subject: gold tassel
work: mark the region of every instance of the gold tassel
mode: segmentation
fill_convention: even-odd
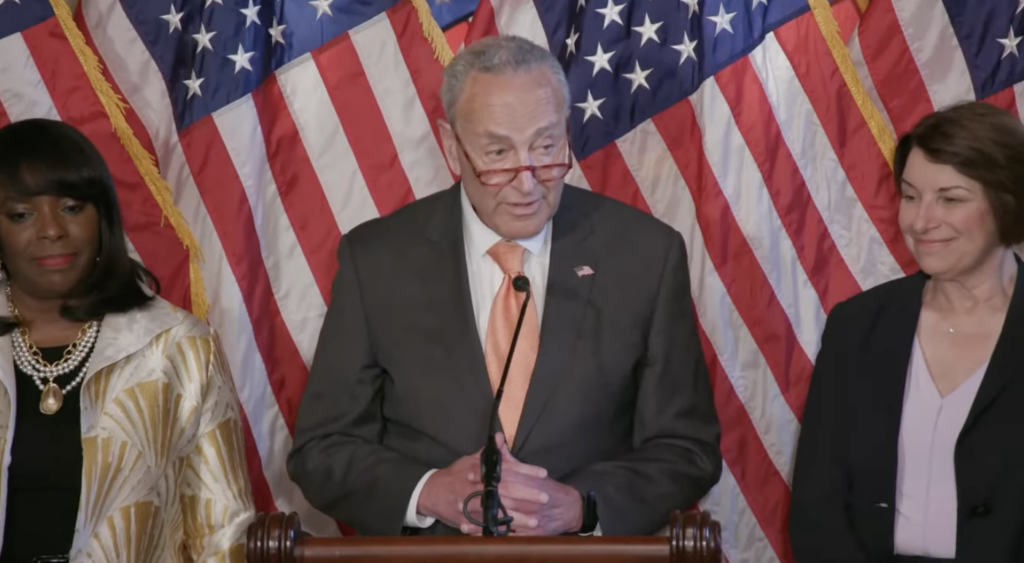
[[[171,190],[161,176],[155,164],[155,159],[143,147],[126,121],[124,114],[127,105],[115,92],[103,75],[102,67],[98,58],[88,45],[81,31],[77,26],[69,6],[62,0],[50,0],[51,6],[92,87],[104,108],[114,131],[134,163],[161,209],[164,218],[168,219],[182,244],[189,251],[192,312],[205,321],[210,308],[200,267],[203,258],[201,250],[186,221],[174,204]]]
[[[426,0],[410,0],[417,12],[418,18],[421,24],[425,38],[429,41],[434,51],[434,56],[443,66],[447,66],[453,59],[454,55],[443,32],[438,25]]]
[[[895,149],[895,134],[889,127],[871,100],[858,75],[849,51],[841,37],[839,26],[835,19],[828,0],[808,0],[812,12],[822,34],[845,81],[847,86],[888,164],[892,168]]]

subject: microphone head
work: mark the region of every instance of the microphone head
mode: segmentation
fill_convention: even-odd
[[[523,275],[519,275],[514,277],[512,281],[512,286],[516,291],[521,292],[527,292],[530,288],[530,284],[529,279]]]

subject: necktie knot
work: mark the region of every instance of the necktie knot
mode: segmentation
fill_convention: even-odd
[[[524,258],[525,248],[519,244],[515,242],[503,240],[495,244],[488,250],[488,254],[492,257],[505,274],[516,274],[522,272]]]

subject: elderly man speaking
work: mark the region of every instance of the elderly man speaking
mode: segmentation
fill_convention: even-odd
[[[489,436],[490,413],[526,293],[512,281],[525,275],[531,288],[499,411],[502,470],[499,492],[515,535],[599,534],[651,534],[666,523],[672,510],[692,506],[718,481],[721,472],[720,431],[692,308],[686,250],[681,234],[652,217],[619,202],[563,183],[572,165],[569,131],[570,94],[563,69],[550,52],[520,37],[490,37],[470,45],[446,68],[441,94],[447,121],[440,124],[446,158],[461,180],[453,186],[351,230],[339,243],[339,269],[297,421],[288,472],[314,506],[365,535],[481,533],[463,511],[465,498],[482,489],[480,453]],[[470,516],[480,519],[480,503],[473,500]]]

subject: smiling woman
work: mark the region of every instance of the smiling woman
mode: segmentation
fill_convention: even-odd
[[[244,532],[253,514],[236,398],[216,335],[202,321],[159,298],[159,282],[128,254],[115,189],[102,157],[88,139],[67,124],[48,120],[27,120],[0,129],[0,268],[3,290],[0,294],[0,479],[0,563],[79,560],[100,561],[243,561]]]
[[[1005,439],[1024,432],[1024,265],[1011,248],[1024,240],[1024,125],[1015,117],[988,104],[975,102],[955,106],[925,117],[897,146],[894,171],[900,195],[899,226],[922,271],[867,291],[835,307],[829,316],[809,391],[793,477],[790,533],[797,563],[837,559],[871,561],[1019,561],[1024,554],[1019,538],[1024,534],[1024,492],[1018,476],[1024,469],[1024,448],[1006,447]]]

